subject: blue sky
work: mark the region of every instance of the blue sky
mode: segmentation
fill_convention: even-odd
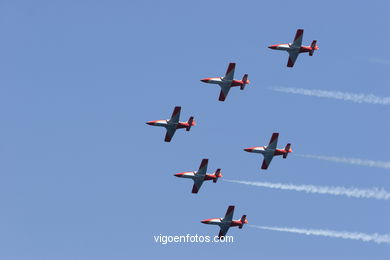
[[[374,94],[380,96],[390,96],[389,84],[390,52],[385,43],[390,41],[388,30],[388,1],[355,2],[351,1],[329,2],[257,1],[1,1],[0,6],[0,119],[1,123],[0,154],[2,159],[0,177],[0,259],[146,259],[161,257],[196,259],[215,256],[231,259],[239,257],[263,257],[269,259],[310,259],[314,256],[337,259],[387,259],[390,254],[390,245],[267,231],[246,227],[228,231],[237,241],[233,244],[179,244],[161,245],[154,242],[153,235],[199,234],[215,235],[218,227],[200,224],[201,219],[223,216],[228,205],[236,205],[235,218],[247,213],[250,224],[258,225],[316,228],[390,234],[390,202],[273,190],[225,182],[205,183],[198,195],[190,194],[192,182],[172,176],[178,172],[196,170],[202,158],[209,158],[209,171],[221,168],[226,179],[369,188],[375,186],[390,190],[390,174],[388,170],[342,164],[292,156],[285,160],[275,158],[269,170],[260,172],[261,157],[243,152],[244,147],[265,145],[273,131],[280,132],[279,147],[291,142],[295,153],[351,157],[384,161],[389,161],[389,106],[351,103],[338,100],[292,95],[271,91],[269,87],[278,86]],[[304,45],[317,38],[320,49],[312,56],[300,55],[293,69],[286,68],[287,54],[267,49],[267,45],[291,42],[297,28],[305,28]],[[218,101],[219,87],[199,82],[201,78],[223,75],[229,62],[237,62],[236,79],[248,72],[251,83],[244,91],[233,89],[224,103]],[[198,125],[189,132],[178,131],[171,143],[163,143],[164,130],[146,125],[145,121],[168,118],[176,105],[182,105],[182,121],[194,115]]]

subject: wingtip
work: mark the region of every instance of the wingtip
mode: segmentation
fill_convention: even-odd
[[[193,194],[197,194],[198,192],[198,190],[196,186],[194,185],[191,193]]]
[[[261,168],[261,169],[266,170],[268,167],[267,163],[264,161],[263,162]]]
[[[224,100],[225,102],[226,97],[223,93],[222,89],[219,96],[219,99],[218,100],[223,102]]]

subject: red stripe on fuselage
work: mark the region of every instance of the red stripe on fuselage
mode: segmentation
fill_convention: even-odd
[[[215,175],[211,175],[207,174],[206,176],[205,174],[204,180],[206,181],[216,179],[216,176]]]
[[[282,155],[287,153],[289,152],[287,152],[283,149],[276,149],[274,155],[275,156]]]
[[[301,46],[299,50],[299,53],[303,53],[310,52],[313,48],[310,46]],[[318,50],[318,46],[315,46],[314,50]]]
[[[243,223],[242,224],[241,220],[233,220],[230,224],[231,227],[237,226],[241,226]]]
[[[176,127],[176,129],[179,129],[188,127],[190,125],[186,122],[179,122]]]
[[[241,80],[233,80],[231,84],[231,87],[237,86],[241,86],[245,83]]]

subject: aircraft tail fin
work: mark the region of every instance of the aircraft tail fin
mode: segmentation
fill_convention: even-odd
[[[191,116],[188,121],[188,126],[186,127],[186,131],[190,131],[191,127],[196,125],[195,120],[194,122],[194,118],[195,117]]]
[[[220,168],[218,168],[215,173],[214,176],[215,174],[215,178],[213,179],[213,183],[216,183],[219,177],[220,179],[222,177],[222,173]]]
[[[309,53],[309,56],[313,56],[315,50],[318,49],[318,46],[316,45],[317,41],[316,40],[312,40],[314,41],[312,42],[310,48],[311,46],[311,49]]]
[[[239,225],[239,229],[242,229],[245,223],[246,225],[248,222],[246,216],[247,215],[243,215],[240,220],[241,222],[240,227]]]
[[[244,89],[247,83],[248,85],[250,82],[248,79],[248,74],[245,74],[242,79],[243,84],[240,88],[241,90],[245,90]]]
[[[290,154],[292,152],[291,145],[292,144],[288,143],[285,148],[286,149],[284,149],[286,153],[283,154],[283,158],[287,158],[289,152]]]

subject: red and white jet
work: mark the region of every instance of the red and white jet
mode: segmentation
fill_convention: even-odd
[[[243,80],[234,80],[235,63],[229,63],[229,64],[228,68],[224,77],[206,78],[201,80],[202,82],[214,84],[218,84],[221,88],[220,94],[219,97],[219,101],[224,101],[226,98],[229,92],[231,87],[240,86],[240,90],[244,90],[245,86],[251,82],[248,79],[248,74],[245,74],[242,79]]]
[[[246,216],[247,215],[243,215],[240,220],[233,220],[233,215],[235,206],[229,206],[226,213],[224,218],[218,218],[208,219],[201,221],[201,223],[208,224],[217,225],[220,227],[220,231],[218,237],[220,238],[225,236],[228,231],[230,227],[238,226],[241,230],[243,227],[243,225],[248,223]]]
[[[181,107],[177,105],[174,109],[174,110],[170,119],[164,120],[160,120],[150,121],[146,122],[146,124],[154,126],[158,126],[165,127],[166,129],[165,142],[170,142],[177,129],[184,128],[186,128],[186,131],[190,131],[191,127],[196,125],[195,121],[193,116],[191,116],[187,122],[179,122],[180,117]]]
[[[287,67],[293,67],[296,60],[299,54],[302,53],[309,52],[309,56],[312,56],[314,53],[314,51],[319,49],[317,45],[316,44],[317,40],[313,40],[313,41],[310,46],[302,46],[302,41],[304,29],[298,29],[295,36],[293,43],[283,44],[272,45],[268,46],[268,48],[276,50],[281,50],[286,51],[289,53],[289,57],[287,65]]]
[[[217,182],[218,178],[222,177],[221,169],[218,168],[215,173],[211,174],[207,174],[208,159],[203,159],[198,170],[199,171],[184,172],[175,174],[174,176],[184,178],[188,178],[193,180],[194,184],[192,189],[192,193],[198,193],[198,192],[204,181],[211,180],[213,180],[213,184]]]
[[[283,158],[287,158],[288,154],[292,152],[291,145],[290,143],[287,144],[284,149],[276,149],[277,145],[279,133],[273,133],[268,146],[253,147],[244,149],[244,151],[254,153],[259,153],[263,155],[264,159],[262,164],[261,169],[267,169],[270,163],[274,156],[283,155]]]

